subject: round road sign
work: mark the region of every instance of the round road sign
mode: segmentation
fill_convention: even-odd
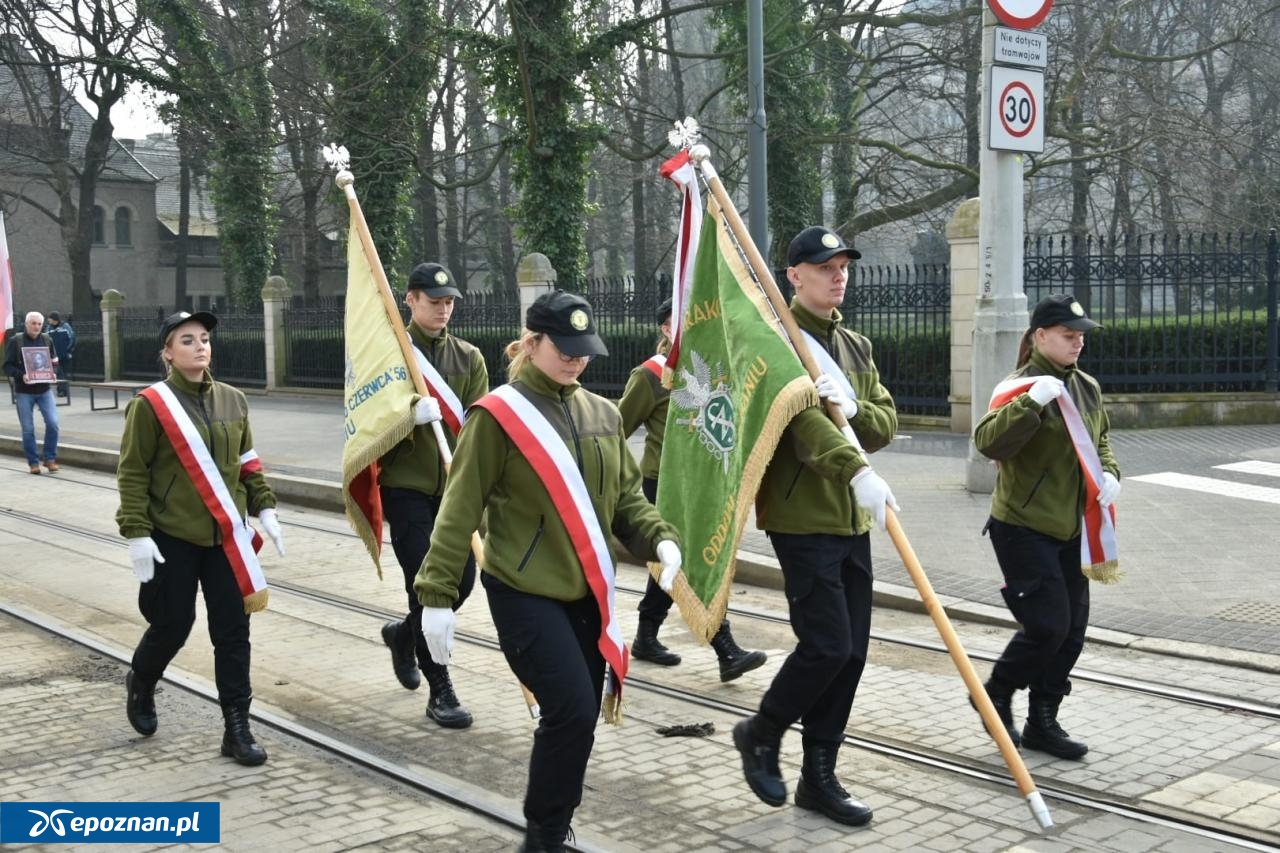
[[[1006,85],[1001,92],[996,105],[1001,124],[1009,135],[1016,138],[1023,138],[1035,127],[1037,115],[1036,99],[1030,87],[1021,80],[1013,80]]]
[[[1053,0],[987,0],[989,6],[999,21],[1007,26],[1020,29],[1030,29],[1042,23],[1047,16],[1053,4]]]

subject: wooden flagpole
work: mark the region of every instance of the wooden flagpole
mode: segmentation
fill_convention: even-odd
[[[403,322],[354,189],[354,175],[349,171],[345,149],[334,149],[333,157],[326,149],[326,160],[339,168],[334,181],[343,191],[348,203],[351,223],[356,231],[378,287],[384,309],[389,323],[393,329],[401,329]],[[396,336],[401,353],[418,394],[423,397],[431,396],[421,371],[417,369],[412,343],[407,332],[403,331]],[[452,461],[452,455],[439,420],[431,423],[447,477]],[[537,719],[540,715],[539,704],[531,691],[521,682],[520,687],[531,717]],[[472,532],[471,549],[478,567],[482,564],[483,548],[478,532]]]
[[[886,506],[887,530],[916,588],[972,698],[1034,817],[1042,829],[1053,826],[1052,818],[1021,757],[1004,727],[982,683],[892,509]],[[719,204],[736,239],[810,377],[816,379],[822,372],[809,350],[806,342],[778,289],[768,265],[760,253],[709,159],[709,149],[704,145],[694,145],[689,154],[698,165],[711,192]],[[828,400],[826,406],[828,414],[855,446],[862,447],[839,407]]]

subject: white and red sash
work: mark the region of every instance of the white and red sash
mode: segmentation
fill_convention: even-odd
[[[629,652],[623,640],[615,610],[615,568],[605,532],[601,526],[590,497],[590,492],[564,441],[544,415],[518,391],[504,384],[475,403],[489,411],[533,467],[550,496],[560,521],[564,524],[601,614],[601,631],[598,646],[610,669],[606,684],[604,715],[607,722],[619,722],[621,718],[621,690],[628,670]]]
[[[662,380],[663,370],[667,362],[667,357],[662,354],[655,354],[642,363],[642,366],[646,368],[660,380]]]
[[[466,418],[464,407],[443,376],[429,361],[416,343],[413,348],[416,362],[430,393],[440,404],[442,419],[448,426],[453,435],[457,436]]]
[[[1063,420],[1076,452],[1083,475],[1085,490],[1081,543],[1081,571],[1090,579],[1104,583],[1113,583],[1119,581],[1118,548],[1115,526],[1115,504],[1110,505],[1104,510],[1097,501],[1103,473],[1100,457],[1081,414],[1066,388],[1057,399]],[[989,411],[999,408],[1028,390],[1039,376],[1004,380],[994,389],[989,406]]]
[[[842,368],[834,358],[814,335],[802,329],[801,334],[805,336],[811,353],[823,372],[831,376],[836,382],[842,392],[851,400],[857,400],[857,395],[855,389]]]
[[[222,533],[222,547],[232,568],[239,589],[245,601],[246,613],[264,609],[267,599],[267,582],[257,555],[262,545],[262,537],[239,515],[234,499],[226,485],[210,452],[194,423],[168,384],[162,380],[140,392],[149,402],[159,422],[201,498]],[[255,451],[251,450],[240,456],[240,480],[263,468]]]

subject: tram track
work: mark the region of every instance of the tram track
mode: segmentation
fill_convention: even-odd
[[[1246,713],[1269,719],[1280,720],[1280,705],[1250,699],[1245,697],[1224,695],[1173,684],[1162,684],[1152,681],[1077,667],[1072,671],[1072,679],[1157,698],[1233,713]],[[874,642],[946,656],[950,653],[942,643],[901,636],[873,629],[870,637]],[[728,616],[782,626],[789,626],[789,619],[784,615],[757,608],[729,606]],[[352,540],[358,539],[354,532],[296,519],[282,520],[284,526]],[[992,663],[998,655],[970,649],[966,651],[971,660]],[[48,518],[5,508],[4,513],[50,525]],[[645,590],[620,583],[615,585],[616,592],[640,598]],[[112,490],[98,482],[62,479],[64,481],[100,489]],[[118,537],[109,536],[99,540],[124,545]],[[68,531],[83,534],[79,529],[73,527]]]
[[[1046,799],[1110,813],[1136,822],[1172,828],[1211,843],[1229,844],[1241,849],[1276,850],[1277,837],[1245,831],[1239,827],[1174,809],[1136,802],[1131,798],[1110,795],[1046,775],[1043,769],[1036,773],[1039,789]],[[255,713],[254,717],[284,732],[432,796],[485,815],[506,826],[518,829],[524,824],[522,817],[474,808],[474,799],[459,791],[456,779],[437,786],[413,771],[352,747],[330,736],[282,718]],[[1013,787],[1002,767],[978,760],[920,748],[892,738],[846,734],[845,742],[864,750],[910,764],[1003,787]],[[1135,690],[1166,701],[1184,702],[1224,712],[1253,714],[1270,719],[1280,718],[1280,709],[1265,704],[1245,701],[1100,674],[1089,674],[1092,681],[1119,689]],[[695,707],[739,717],[753,712],[754,708],[644,678],[633,670],[628,685]],[[400,613],[299,584],[274,580],[272,586],[279,592],[381,621],[399,617]],[[118,537],[73,524],[9,508],[0,508],[0,514],[85,539],[118,546],[123,544]],[[750,608],[735,608],[731,611],[739,618],[758,619],[777,625],[787,624],[783,617]],[[459,640],[492,651],[500,651],[494,638],[468,632],[458,632]],[[351,532],[297,520],[287,525],[339,537],[354,537]],[[912,639],[882,635],[875,639],[928,651],[946,651]],[[127,663],[124,652],[94,649],[110,657]],[[622,586],[619,590],[637,596],[641,591]],[[592,849],[583,845],[572,849]]]

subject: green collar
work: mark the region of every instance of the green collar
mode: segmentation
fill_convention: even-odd
[[[582,386],[577,381],[567,386],[554,381],[533,364],[529,362],[522,366],[517,375],[517,380],[537,394],[558,399],[566,399],[572,396]]]
[[[432,337],[416,323],[411,320],[408,325],[407,329],[413,342],[420,347],[434,348],[444,343],[448,336],[448,330],[446,326],[438,337]]]
[[[829,341],[834,329],[840,325],[842,317],[838,309],[833,309],[831,318],[821,317],[808,309],[794,296],[789,306],[799,328],[818,337],[824,341]]]
[[[1030,358],[1030,362],[1038,368],[1042,374],[1051,375],[1064,380],[1078,369],[1078,365],[1074,364],[1064,368],[1057,365],[1033,348]]]
[[[170,370],[167,381],[178,390],[193,395],[199,395],[211,385],[213,380],[210,372],[206,369],[200,382],[194,383],[189,380],[180,372],[176,370]]]

